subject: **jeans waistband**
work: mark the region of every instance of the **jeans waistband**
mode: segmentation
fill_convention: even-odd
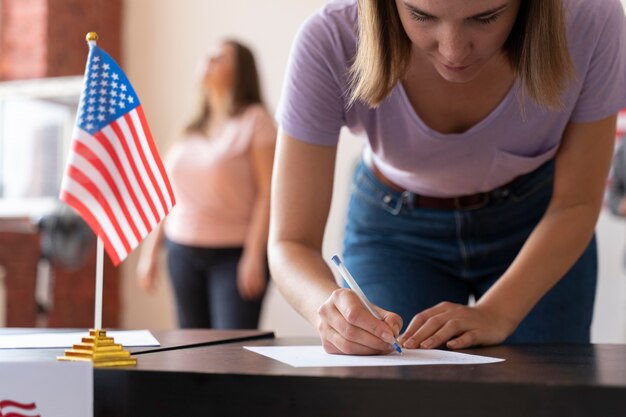
[[[410,191],[401,191],[382,181],[380,177],[376,175],[375,170],[362,160],[359,165],[356,176],[358,187],[359,177],[367,182],[367,188],[371,196],[385,204],[391,212],[399,213],[403,208],[410,210],[421,208],[426,208],[444,210],[456,210],[469,211],[483,208],[508,198],[519,199],[552,181],[554,172],[554,159],[545,163],[530,173],[521,175],[504,185],[487,192],[450,198],[438,198],[419,195]]]

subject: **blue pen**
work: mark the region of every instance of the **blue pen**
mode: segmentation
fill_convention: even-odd
[[[332,260],[337,267],[341,275],[348,284],[351,289],[357,294],[362,303],[373,316],[379,320],[383,320],[379,313],[375,310],[370,302],[362,291],[359,286],[345,266],[337,255],[332,257]],[[402,353],[400,346],[394,336],[393,346],[398,353]]]

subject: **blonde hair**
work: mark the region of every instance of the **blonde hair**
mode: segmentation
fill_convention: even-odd
[[[511,67],[523,84],[524,92],[541,105],[555,110],[562,107],[561,93],[575,74],[568,47],[565,19],[562,0],[522,0],[516,21],[503,47],[504,53]],[[409,64],[411,52],[411,42],[403,28],[395,2],[391,0],[358,0],[358,13],[359,23],[357,51],[354,62],[350,70],[351,84],[349,103],[361,100],[373,107],[378,106],[389,94],[405,73]]]

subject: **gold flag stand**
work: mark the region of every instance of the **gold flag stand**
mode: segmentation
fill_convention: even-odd
[[[125,350],[121,344],[115,344],[113,337],[106,336],[106,330],[100,329],[90,329],[89,336],[82,338],[82,343],[74,344],[71,349],[66,349],[64,356],[57,357],[57,360],[64,361],[87,361],[92,362],[94,367],[133,366],[135,366],[137,362],[136,358],[132,357],[129,351]]]

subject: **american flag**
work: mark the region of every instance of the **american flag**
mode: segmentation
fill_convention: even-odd
[[[0,417],[40,417],[37,411],[36,403],[22,403],[11,400],[2,400],[0,403]]]
[[[118,265],[164,218],[175,203],[174,195],[154,142],[138,97],[122,70],[106,52],[90,41],[90,47],[72,144],[65,173],[61,187],[60,199],[76,210],[102,240],[104,246],[114,265]]]

